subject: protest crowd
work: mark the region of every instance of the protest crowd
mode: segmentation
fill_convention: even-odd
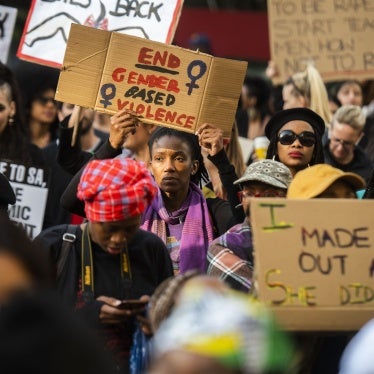
[[[205,95],[192,95],[205,114],[193,129],[188,100],[176,108],[181,92],[189,96],[202,87],[206,54],[215,54],[208,35],[193,33],[189,48],[202,54],[200,64],[189,70],[187,89],[176,78],[167,82],[161,76],[152,87],[151,74],[179,77],[173,69],[188,65],[170,51],[165,59],[149,48],[143,47],[135,67],[148,70],[146,75],[132,73],[124,62],[117,70],[107,67],[114,82],[101,85],[101,99],[90,108],[76,103],[73,96],[85,85],[76,81],[66,90],[66,76],[74,66],[63,67],[60,80],[42,76],[29,92],[25,92],[21,76],[7,62],[0,62],[0,292],[0,373],[32,373],[229,374],[332,373],[353,374],[374,373],[374,289],[370,284],[365,289],[365,302],[355,303],[346,286],[340,295],[341,302],[373,313],[354,328],[322,328],[340,318],[338,313],[321,327],[301,328],[304,318],[294,317],[292,308],[287,309],[287,321],[297,321],[293,328],[287,328],[262,295],[279,291],[271,306],[291,305],[294,297],[305,309],[317,309],[316,295],[301,281],[297,296],[286,286],[272,279],[293,266],[283,244],[273,239],[268,257],[281,258],[265,275],[264,262],[265,233],[260,232],[266,220],[258,211],[270,200],[272,225],[267,232],[273,232],[295,219],[302,229],[304,243],[317,237],[317,230],[306,233],[308,219],[344,222],[362,210],[359,227],[352,230],[350,245],[341,244],[349,229],[337,228],[332,236],[330,225],[319,238],[319,247],[359,248],[371,258],[370,278],[374,276],[372,212],[367,214],[374,197],[374,79],[347,78],[326,82],[316,64],[310,62],[283,80],[276,59],[269,61],[261,75],[246,70],[227,90],[231,108],[214,116]],[[315,257],[305,249],[298,265],[310,274],[312,258],[321,271],[316,281],[321,288],[327,287],[333,267],[339,263],[342,275],[350,272],[346,254],[332,256],[324,269],[320,254]],[[131,84],[112,112],[104,109],[116,98],[115,90],[125,82]],[[288,204],[292,215],[275,226],[275,209]],[[151,3],[148,18],[159,17],[159,8]],[[338,217],[330,207],[353,208]],[[313,314],[305,314],[305,325],[312,325]],[[366,272],[358,261],[356,274]],[[73,98],[70,102],[57,99],[63,95]],[[345,321],[354,320],[354,309],[349,317]]]

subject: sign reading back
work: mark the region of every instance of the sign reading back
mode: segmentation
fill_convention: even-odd
[[[152,1],[136,0],[107,0],[103,1],[81,0],[33,0],[30,9],[17,53],[19,58],[54,67],[61,67],[71,24],[80,24],[98,29],[109,30],[167,43],[171,43],[179,18],[184,0],[170,0],[166,1],[156,0]]]
[[[255,269],[259,299],[270,305],[285,328],[292,330],[356,330],[374,316],[374,224],[373,217],[374,201],[341,200],[327,199],[305,200],[256,199],[251,206],[251,214],[254,238],[255,258]]]
[[[61,101],[79,105],[112,114],[122,109],[134,110],[146,122],[172,127],[189,132],[194,132],[199,125],[207,122],[215,124],[224,130],[224,136],[229,138],[247,66],[247,62],[218,58],[205,54],[123,34],[94,29],[84,26],[72,25],[68,41],[63,65],[60,75],[55,98]]]
[[[302,71],[308,62],[314,62],[325,81],[330,81],[351,78],[374,78],[374,52],[372,44],[374,37],[374,5],[373,1],[309,0],[268,0],[269,33],[270,37],[271,57],[276,63],[280,73],[280,82],[284,82],[289,76],[298,71]]]

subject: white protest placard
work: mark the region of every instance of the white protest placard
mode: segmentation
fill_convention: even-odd
[[[2,160],[0,162],[0,171],[8,178],[16,196],[16,204],[10,205],[8,211],[10,219],[18,223],[26,232],[31,239],[38,235],[42,229],[43,222],[48,193],[47,182],[48,177],[46,169],[33,166],[27,166]]]
[[[17,9],[15,8],[0,5],[0,61],[6,65],[8,57],[11,43],[17,15]]]
[[[288,330],[306,331],[310,330],[325,331],[353,331],[359,329],[365,322],[374,317],[374,200],[336,199],[320,199],[302,200],[257,198],[251,204],[251,218],[253,233],[256,282],[256,291],[259,299],[269,305],[284,328]]]
[[[72,23],[88,26],[99,29],[119,32],[165,43],[171,43],[173,38],[184,0],[170,0],[166,1],[156,0],[152,1],[134,0],[108,0],[104,1],[76,0],[65,1],[55,0],[33,0],[28,16],[17,54],[19,58],[49,66],[58,67],[62,65],[67,40]]]
[[[374,38],[374,4],[373,0],[366,1],[362,0],[353,1],[339,0],[268,0],[269,36],[270,40],[271,58],[276,63],[280,75],[277,79],[279,83],[283,83],[287,78],[296,72],[303,71],[307,63],[313,63],[325,81],[331,81],[343,79],[372,79],[374,75],[374,50],[372,42]]]
[[[242,84],[247,68],[247,62],[213,57],[203,53],[120,33],[94,29],[80,25],[72,25],[55,96],[56,100],[70,103],[112,114],[122,109],[130,109],[142,117],[142,121],[175,128],[180,130],[194,133],[199,125],[212,122],[223,130],[225,139],[230,137]]]

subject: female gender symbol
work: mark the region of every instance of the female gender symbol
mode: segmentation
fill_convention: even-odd
[[[188,95],[191,95],[193,89],[195,88],[199,88],[199,85],[195,83],[196,81],[202,77],[205,73],[207,69],[206,65],[203,61],[199,60],[194,60],[188,65],[187,70],[187,74],[191,81],[190,83],[186,83],[186,86],[189,87],[188,91]],[[199,72],[195,75],[192,74],[192,71],[195,66],[199,67]]]

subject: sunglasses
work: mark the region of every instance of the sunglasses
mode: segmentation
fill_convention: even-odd
[[[57,105],[57,102],[51,97],[38,96],[36,100],[42,105],[44,105],[42,106],[49,104],[47,103],[52,103],[53,105]]]
[[[278,135],[278,141],[283,145],[290,145],[294,143],[296,139],[298,139],[301,145],[307,147],[312,147],[316,142],[316,138],[314,133],[308,131],[304,131],[299,134],[294,133],[292,130],[282,130]]]

